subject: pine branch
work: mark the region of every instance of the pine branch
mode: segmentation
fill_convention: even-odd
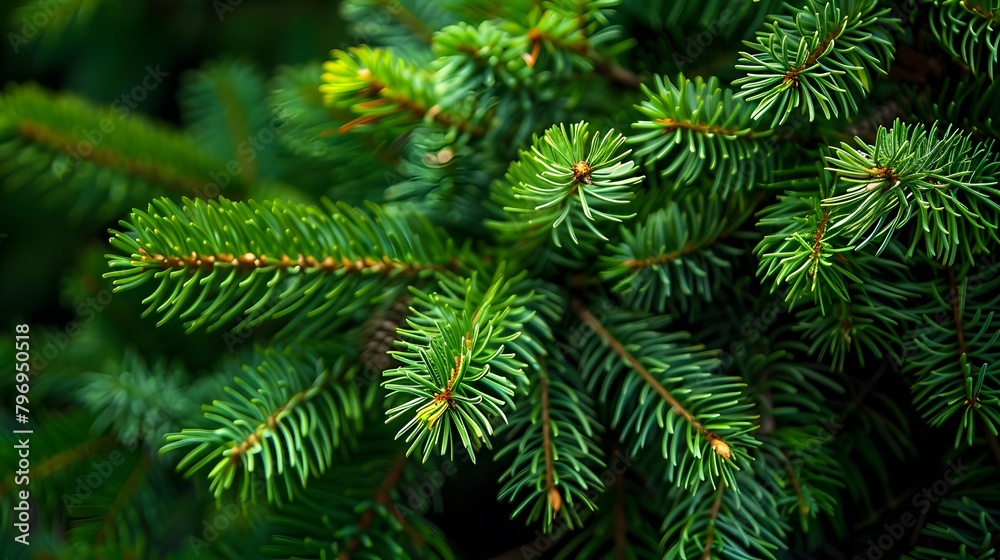
[[[11,10],[7,17],[10,24],[8,28],[22,33],[11,32],[7,38],[15,54],[19,53],[22,45],[26,45],[36,40],[40,40],[45,48],[50,49],[57,45],[61,37],[86,28],[103,5],[111,3],[104,0],[64,0],[52,5],[41,5],[32,1],[20,2],[20,6]],[[46,16],[43,25],[26,26],[25,22],[37,21],[39,12]]]
[[[972,79],[946,79],[939,87],[929,91],[914,91],[907,95],[908,99],[903,106],[903,110],[908,109],[926,123],[931,124],[936,121],[944,121],[971,133],[982,139],[987,137],[1000,138],[1000,82],[995,82],[987,76],[980,75]]]
[[[234,61],[211,64],[186,76],[180,99],[185,123],[191,131],[197,145],[220,161],[235,162],[239,174],[247,184],[254,184],[262,180],[273,180],[279,176],[279,149],[264,142],[264,132],[277,135],[276,124],[266,99],[266,88],[264,79],[255,68],[247,63]]]
[[[570,560],[580,558],[599,560],[620,560],[624,558],[638,560],[658,560],[663,558],[663,552],[658,543],[660,536],[656,523],[650,521],[662,515],[660,510],[665,501],[650,498],[663,495],[659,489],[638,482],[635,476],[635,457],[625,462],[620,448],[616,443],[608,457],[614,477],[612,487],[595,497],[598,509],[587,517],[586,529],[569,534],[567,540],[553,556],[554,560]],[[523,558],[527,551],[523,546],[517,558]]]
[[[407,473],[405,458],[395,447],[387,447],[381,433],[370,434],[365,437],[367,444],[353,459],[351,464],[337,465],[314,483],[309,492],[304,494],[272,517],[275,528],[271,536],[271,544],[262,547],[263,554],[270,558],[336,558],[343,560],[354,558],[405,558],[455,560],[456,556],[438,529],[401,504],[399,487]]]
[[[762,416],[760,431],[761,449],[755,456],[754,469],[757,478],[775,501],[775,508],[784,519],[790,522],[797,517],[802,533],[809,533],[811,526],[826,526],[817,519],[823,512],[834,518],[842,501],[840,493],[845,486],[845,475],[832,445],[833,432],[841,431],[845,413],[838,415],[836,399],[830,396],[845,393],[841,381],[826,368],[805,359],[806,344],[788,338],[792,329],[787,326],[778,326],[765,337],[747,339],[754,342],[734,367],[748,384]],[[698,337],[703,340],[713,336],[712,331]]]
[[[721,88],[716,78],[690,80],[681,73],[675,83],[655,75],[656,93],[642,85],[645,100],[635,108],[650,119],[633,123],[633,129],[649,130],[629,139],[630,143],[641,145],[636,154],[648,167],[660,161],[668,162],[660,171],[670,189],[680,191],[698,180],[711,181],[711,193],[724,197],[731,193],[753,189],[757,183],[771,181],[773,164],[761,139],[773,134],[774,130],[755,130],[750,106],[734,96],[733,90]]]
[[[396,460],[381,484],[374,494],[374,499],[376,503],[388,508],[393,506],[389,492],[399,481],[404,471],[406,455],[400,455]],[[358,527],[359,533],[364,533],[369,530],[375,518],[375,510],[367,509],[362,514]],[[352,554],[360,547],[361,541],[357,536],[352,536],[348,542],[347,549],[338,556],[339,560],[350,560]],[[398,521],[406,527],[406,522],[397,511],[393,511]]]
[[[902,368],[905,373],[913,376],[913,401],[931,426],[938,427],[960,412],[960,421],[954,445],[958,447],[964,432],[967,445],[973,445],[976,424],[981,422],[984,429],[996,436],[1000,427],[1000,349],[1000,325],[994,319],[999,279],[971,277],[983,283],[978,293],[986,294],[970,300],[964,287],[970,279],[966,267],[956,273],[950,266],[944,277],[924,284],[921,294],[934,293],[926,306],[907,310],[912,331],[907,335],[915,341],[914,351]],[[952,320],[931,320],[932,312],[937,317],[946,316]]]
[[[562,502],[561,496],[555,486],[552,442],[549,405],[548,398],[549,391],[546,376],[539,377],[539,389],[541,397],[542,425],[542,442],[545,458],[545,489],[549,505],[554,513],[558,513]]]
[[[618,38],[618,29],[608,25],[608,11],[609,3],[603,0],[556,0],[546,4],[545,9],[539,10],[533,7],[523,22],[518,22],[516,29],[531,41],[531,52],[524,52],[524,57],[530,67],[539,66],[543,45],[552,59],[544,68],[560,73],[572,66],[588,71],[596,70],[612,82],[629,89],[638,89],[642,79],[632,71],[620,66],[598,51]],[[629,43],[624,41],[613,48],[620,48]]]
[[[445,77],[451,87],[446,105],[458,102],[462,97],[485,88],[504,86],[509,90],[534,89],[540,83],[548,83],[552,79],[547,79],[546,74],[535,71],[523,55],[528,48],[529,40],[527,35],[514,35],[505,29],[502,20],[487,20],[476,26],[463,22],[444,28],[434,36],[433,52],[440,62],[439,74]],[[488,96],[490,101],[508,96]]]
[[[912,256],[920,240],[929,254],[947,265],[954,264],[959,255],[971,263],[976,253],[986,251],[988,240],[996,241],[1000,191],[997,187],[998,163],[990,151],[991,143],[973,143],[967,135],[949,128],[940,137],[936,124],[927,130],[920,124],[909,126],[897,120],[891,129],[880,128],[873,146],[859,140],[859,149],[844,143],[827,158],[827,169],[836,173],[840,184],[847,183],[846,191],[824,199],[821,206],[836,214],[836,220],[828,227],[849,239],[848,243],[860,249],[869,243],[882,240],[876,256],[886,247],[894,232],[909,224],[916,218],[917,225],[914,229],[906,256]]]
[[[805,496],[803,494],[801,485],[793,470],[790,462],[788,462],[786,455],[786,470],[793,485],[797,499],[797,505],[801,514],[805,516],[810,513],[810,507],[806,500]]]
[[[686,490],[675,488],[668,494],[667,500],[673,504],[663,523],[665,531],[661,544],[666,550],[664,559],[700,558],[714,560],[724,558],[775,558],[775,552],[788,548],[784,540],[788,529],[776,511],[773,498],[768,495],[764,487],[745,471],[737,475],[741,492],[732,491],[728,482],[721,483],[714,489],[703,486],[688,494]]]
[[[733,197],[727,202],[711,197],[695,196],[680,202],[671,201],[667,208],[656,211],[634,229],[622,228],[622,241],[611,249],[612,254],[603,257],[601,279],[614,282],[612,289],[627,305],[642,310],[664,312],[673,297],[680,308],[687,308],[692,295],[710,303],[728,275],[731,264],[743,251],[738,247],[725,242],[753,212],[753,206],[740,197]]]
[[[141,181],[158,183],[181,192],[193,192],[204,184],[204,180],[187,176],[175,176],[155,162],[133,159],[110,148],[96,147],[85,154],[74,149],[82,140],[40,123],[26,120],[20,123],[18,133],[26,143],[35,144],[46,150],[60,155],[65,154],[78,154],[82,159],[100,166],[120,171],[133,176]],[[60,166],[70,172],[67,163]]]
[[[152,281],[157,287],[143,302],[149,304],[144,316],[154,311],[164,314],[159,325],[175,317],[186,319],[188,333],[204,325],[212,331],[238,317],[242,319],[236,330],[254,327],[262,322],[291,315],[291,320],[279,334],[295,332],[301,337],[322,328],[325,333],[337,326],[337,319],[382,297],[391,297],[405,285],[435,271],[457,266],[458,261],[451,243],[423,217],[394,207],[379,207],[373,204],[361,209],[327,203],[326,209],[277,201],[238,203],[223,199],[208,202],[184,199],[181,207],[166,199],[157,199],[145,211],[133,211],[130,222],[121,222],[127,232],[112,231],[111,243],[123,254],[107,256],[116,291],[133,289]]]
[[[190,476],[211,464],[209,489],[218,498],[242,475],[241,497],[257,498],[249,492],[251,476],[258,468],[263,467],[268,501],[282,503],[279,485],[284,487],[284,494],[290,501],[309,479],[328,470],[335,461],[335,454],[353,446],[361,428],[362,406],[356,386],[352,381],[356,369],[350,365],[352,358],[335,349],[326,348],[321,355],[314,350],[290,347],[284,350],[256,350],[261,359],[258,366],[244,366],[246,380],[236,377],[234,386],[225,388],[233,401],[216,401],[204,407],[206,418],[218,426],[214,429],[190,428],[167,435],[161,453],[185,447],[196,446],[176,466]]]
[[[781,284],[789,284],[785,299],[791,309],[800,301],[809,300],[817,304],[824,316],[831,303],[849,301],[849,283],[861,283],[870,277],[877,260],[864,254],[856,256],[850,252],[855,248],[831,231],[831,218],[836,216],[832,212],[821,207],[821,194],[810,192],[788,192],[778,197],[778,202],[760,212],[759,228],[776,232],[767,234],[754,249],[760,260],[756,275],[762,280],[774,278],[770,293],[775,292]]]
[[[31,473],[33,480],[45,479],[78,465],[83,461],[113,449],[118,443],[116,438],[105,435],[79,442],[61,449],[32,465]],[[12,472],[0,482],[0,499],[7,499],[7,493],[14,485],[16,475]]]
[[[0,146],[7,153],[19,152],[24,156],[6,158],[0,166],[0,176],[10,188],[29,188],[48,197],[70,201],[73,216],[79,217],[98,210],[103,213],[121,211],[122,206],[145,200],[166,190],[171,190],[187,195],[206,194],[215,183],[211,175],[225,169],[225,164],[208,156],[186,138],[162,125],[132,114],[125,106],[98,107],[70,95],[52,93],[33,85],[11,87],[0,99]],[[245,183],[237,176],[229,185],[235,197],[245,190]]]
[[[935,0],[929,19],[931,33],[949,54],[965,65],[975,74],[986,74],[992,82],[998,61],[998,50],[1000,50],[1000,5],[996,1],[970,0]]]
[[[111,449],[116,445],[115,438],[104,436],[89,441],[85,441],[43,460],[34,471],[41,479],[53,475],[73,466],[85,459],[95,456]],[[14,478],[11,474],[9,479]]]
[[[591,88],[621,83],[597,78],[596,74],[612,76],[631,87],[638,87],[638,76],[612,62],[609,53],[627,47],[628,41],[610,44],[618,40],[618,28],[609,24],[607,14],[608,2],[598,1],[549,2],[542,6],[525,6],[523,10],[509,5],[500,10],[491,10],[485,21],[473,22],[464,21],[444,27],[434,35],[432,51],[436,58],[432,65],[439,93],[435,103],[442,113],[459,112],[473,115],[477,122],[488,123],[485,141],[516,146],[529,139],[534,130],[568,118],[570,112],[565,100],[580,95],[583,81]]]
[[[176,525],[162,518],[151,518],[146,509],[150,503],[175,503],[187,508],[187,513],[196,512],[200,514],[206,510],[201,501],[181,494],[173,479],[152,456],[145,453],[131,454],[122,453],[122,457],[111,454],[96,457],[90,465],[85,465],[87,475],[93,473],[93,463],[108,465],[108,461],[115,460],[114,469],[99,473],[107,476],[100,486],[83,491],[76,489],[77,481],[62,498],[66,531],[63,535],[65,550],[74,552],[78,558],[121,557],[112,550],[139,546],[136,556],[143,557],[143,551],[164,550],[179,542]],[[38,540],[32,542],[32,546],[44,545]]]
[[[344,19],[353,24],[356,36],[362,35],[367,37],[365,43],[392,46],[412,51],[418,46],[424,46],[432,42],[434,32],[453,20],[452,14],[447,13],[437,2],[425,0],[349,0],[340,4],[340,12]]]
[[[384,198],[371,187],[386,182],[386,170],[396,170],[400,163],[400,147],[366,135],[338,133],[339,127],[354,119],[355,115],[348,108],[326,106],[320,87],[323,83],[321,63],[281,68],[273,81],[267,105],[273,108],[273,118],[281,123],[275,132],[284,149],[294,156],[295,166],[286,166],[283,170],[283,178],[305,191],[325,194],[332,199],[356,205],[369,201],[379,202]]]
[[[937,505],[935,521],[926,525],[920,524],[914,534],[920,534],[924,546],[916,546],[901,558],[908,560],[927,560],[945,558],[984,560],[995,556],[997,539],[994,535],[1000,530],[1000,493],[995,484],[995,469],[983,465],[983,461],[977,459],[965,468],[971,472],[963,473],[961,486],[944,497]],[[910,544],[911,548],[918,541],[915,537]]]
[[[131,445],[139,442],[153,450],[158,449],[164,435],[177,427],[177,423],[197,415],[199,411],[197,402],[192,397],[197,388],[186,382],[184,369],[176,362],[168,365],[164,359],[149,365],[138,352],[128,349],[120,361],[102,372],[86,372],[80,376],[85,385],[76,393],[80,402],[96,416],[92,428],[99,433],[111,432],[122,442]],[[210,383],[211,378],[207,376],[203,378]]]
[[[616,426],[624,421],[623,432],[633,428],[638,435],[634,445],[635,450],[643,448],[651,432],[643,427],[654,420],[663,428],[662,453],[669,462],[666,477],[680,486],[694,488],[707,479],[715,487],[718,477],[733,484],[733,473],[748,465],[748,449],[759,445],[749,433],[753,428],[752,417],[743,412],[752,405],[740,403],[741,384],[737,379],[713,374],[714,355],[699,346],[685,346],[687,333],[666,334],[658,331],[667,323],[663,318],[635,316],[620,313],[615,319],[614,329],[620,332],[617,336],[592,314],[581,301],[573,299],[573,311],[596,334],[601,346],[591,343],[586,346],[581,361],[581,368],[591,390],[600,382],[602,399],[613,393],[620,395],[615,406],[614,422]],[[643,349],[644,355],[638,358],[625,345]],[[622,383],[620,392],[613,391],[610,385],[618,380]],[[679,451],[681,441],[685,442],[686,452]],[[628,376],[627,369],[634,371],[639,377]],[[672,384],[674,391],[668,389],[664,383]],[[611,350],[610,356],[602,345]]]
[[[643,365],[615,339],[593,315],[586,308],[581,301],[573,299],[573,308],[579,318],[593,330],[614,352],[627,361],[634,371],[664,399],[676,413],[680,415],[700,433],[708,438],[708,432],[656,379],[652,377]],[[723,440],[712,444],[717,453],[728,459],[728,446]]]
[[[873,73],[886,74],[893,55],[893,45],[888,30],[901,31],[898,18],[889,17],[891,9],[881,8],[876,0],[840,0],[822,3],[818,0],[810,0],[802,7],[790,7],[791,15],[773,16],[763,31],[759,31],[755,41],[746,43],[752,52],[741,52],[741,62],[736,69],[749,71],[748,75],[732,82],[742,87],[739,96],[758,103],[752,118],[758,119],[773,112],[772,126],[784,123],[793,113],[804,114],[813,122],[817,107],[826,119],[858,112],[856,98],[865,96],[871,88]]]
[[[603,489],[603,484],[595,471],[605,466],[597,442],[601,427],[594,419],[596,414],[592,400],[579,384],[579,375],[563,361],[553,361],[550,366],[541,370],[529,398],[530,406],[520,407],[510,420],[509,443],[496,454],[497,460],[513,454],[512,465],[502,474],[499,498],[521,499],[512,516],[517,516],[529,507],[527,523],[542,519],[544,533],[552,534],[555,521],[568,530],[582,526],[581,510],[593,511],[596,507],[592,497]]]
[[[934,442],[909,429],[914,411],[933,429],[953,421],[956,448],[943,459],[972,458],[973,472],[948,482],[948,494],[918,519],[908,560],[993,558],[1000,536],[1000,277],[990,262],[1000,242],[1000,163],[993,144],[1000,1],[938,0],[891,5],[881,0],[652,2],[644,0],[342,0],[359,46],[331,52],[328,61],[281,69],[270,84],[243,62],[209,63],[190,75],[180,98],[187,136],[121,111],[16,85],[0,97],[0,180],[25,201],[31,193],[64,199],[77,215],[126,217],[113,231],[106,275],[119,291],[141,288],[145,322],[124,320],[118,298],[103,313],[76,306],[65,329],[31,330],[31,357],[51,368],[31,383],[33,412],[44,401],[60,416],[35,418],[30,485],[32,513],[36,555],[81,560],[124,557],[178,560],[203,553],[183,540],[205,536],[214,558],[458,559],[476,552],[452,550],[453,511],[444,511],[448,535],[427,521],[451,495],[411,499],[445,481],[457,448],[476,462],[504,429],[497,499],[540,533],[512,555],[597,560],[744,560],[809,555],[879,525],[920,488],[896,489],[894,464],[934,469]],[[252,337],[268,343],[246,354],[246,368],[222,391],[217,374],[203,375],[150,359],[103,360],[89,348],[120,348],[120,335],[176,320],[189,331],[221,329],[228,349]],[[185,452],[167,465],[140,448],[85,500],[72,493],[99,455],[130,441],[137,426],[139,441]],[[86,247],[58,299],[64,308],[99,293]],[[89,2],[45,0],[19,8],[14,17],[48,16],[48,40],[69,29],[61,18]],[[49,255],[35,245],[60,231],[0,233],[4,255]],[[881,80],[896,57],[926,89],[913,104],[886,101],[901,96],[900,80]],[[212,522],[235,485],[242,513],[225,532]],[[877,389],[900,368],[914,406]],[[0,523],[11,522],[14,478],[0,475]],[[219,343],[205,332],[188,358],[198,363]],[[928,30],[961,68],[923,50]],[[267,128],[275,145],[248,152],[242,142]],[[47,356],[79,327],[88,334],[55,360]],[[62,257],[25,268],[29,285]],[[0,363],[22,349],[2,333]],[[848,527],[843,512],[869,510],[871,519]],[[915,122],[881,126],[886,108]],[[0,445],[1,462],[18,461],[14,445]],[[666,79],[654,73],[683,65],[687,74]],[[29,323],[36,297],[18,304]],[[169,328],[155,347],[177,347]],[[744,271],[752,241],[757,274]],[[735,45],[746,44],[731,76]],[[614,131],[633,122],[631,140]],[[755,226],[744,223],[766,201]],[[234,196],[209,202],[222,187]]]
[[[788,425],[776,433],[774,440],[764,443],[769,448],[768,467],[776,471],[774,487],[779,489],[776,497],[778,511],[791,518],[797,518],[803,533],[821,525],[819,518],[824,513],[831,518],[836,516],[842,499],[842,491],[847,485],[846,476],[837,458],[836,451],[829,443],[833,438],[823,434],[817,437],[816,424],[808,425],[797,426]],[[792,488],[788,492],[789,482]]]
[[[403,349],[391,353],[402,365],[383,374],[391,403],[397,396],[411,399],[387,410],[387,424],[409,415],[409,420],[397,433],[397,439],[407,433],[408,455],[422,445],[421,459],[425,462],[433,450],[453,456],[456,445],[455,431],[474,463],[476,451],[484,444],[490,449],[494,419],[508,420],[503,408],[514,409],[514,394],[526,385],[523,363],[517,360],[514,353],[504,352],[506,345],[519,337],[519,324],[507,322],[518,317],[528,320],[530,316],[515,308],[517,297],[509,290],[516,280],[504,280],[502,267],[485,289],[475,273],[468,279],[440,278],[441,292],[428,294],[411,288],[415,298],[408,329],[398,329]]]
[[[415,67],[387,51],[362,46],[332,53],[333,60],[324,63],[324,84],[320,88],[324,94],[326,103],[333,106],[347,108],[359,116],[339,129],[343,133],[356,129],[367,130],[377,125],[381,132],[395,131],[396,137],[401,136],[423,121],[459,131],[469,136],[481,136],[486,130],[469,120],[464,108],[457,112],[445,112],[439,104],[442,93],[431,74]]]
[[[949,292],[952,315],[954,322],[957,340],[959,356],[967,354],[967,348],[965,342],[965,330],[962,324],[962,312],[960,308],[960,299],[958,291],[958,286],[956,281],[954,267],[948,267],[947,271]]]
[[[630,161],[623,161],[631,151],[617,153],[626,139],[610,130],[602,137],[596,133],[588,144],[587,122],[572,125],[568,134],[562,124],[548,129],[543,137],[534,136],[531,149],[520,151],[519,160],[511,164],[503,182],[495,182],[491,191],[492,199],[506,211],[506,220],[486,222],[505,240],[517,241],[522,251],[543,243],[550,233],[554,246],[563,247],[559,231],[564,228],[576,246],[608,239],[596,225],[601,221],[619,222],[635,214],[622,214],[614,208],[628,203],[635,194],[631,188],[642,179],[632,175],[635,165]]]
[[[801,342],[776,336],[772,339],[761,337],[751,341],[753,345],[745,358],[735,363],[733,367],[748,384],[757,401],[760,409],[768,411],[768,416],[762,419],[759,434],[776,437],[785,429],[814,428],[825,423],[835,414],[829,403],[829,393],[844,393],[844,388],[839,379],[830,375],[829,369],[801,358],[808,348]],[[710,331],[697,336],[701,340],[706,340],[718,335]],[[783,335],[790,330],[786,327],[776,327],[776,334]],[[786,448],[783,441],[782,449]]]
[[[866,278],[865,283],[852,283],[847,286],[847,301],[834,301],[824,309],[823,304],[803,309],[796,314],[797,324],[794,329],[802,331],[805,339],[812,342],[808,354],[817,356],[819,360],[830,364],[835,371],[842,371],[848,357],[853,355],[863,367],[867,356],[871,355],[878,359],[891,355],[903,345],[901,325],[906,316],[896,311],[910,298],[919,298],[921,294],[918,286],[908,279],[908,267],[887,259],[876,261],[863,252],[855,261],[883,265],[876,278]],[[893,251],[891,256],[898,256],[902,251]]]

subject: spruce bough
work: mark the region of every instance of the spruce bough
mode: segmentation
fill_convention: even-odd
[[[225,62],[194,73],[183,95],[188,136],[135,122],[121,132],[170,149],[159,162],[130,166],[128,145],[109,144],[64,186],[38,180],[47,190],[109,188],[101,176],[141,185],[140,194],[110,200],[123,218],[111,233],[106,275],[119,292],[141,293],[142,314],[161,328],[176,323],[192,338],[223,331],[249,341],[204,377],[133,360],[127,385],[92,371],[80,411],[100,415],[100,432],[120,440],[134,413],[165,391],[187,386],[197,401],[155,429],[141,467],[165,477],[175,468],[208,519],[228,499],[247,512],[243,526],[200,553],[296,558],[462,558],[477,553],[458,549],[449,517],[468,515],[406,493],[446,474],[473,479],[512,518],[548,535],[553,558],[788,558],[863,550],[899,489],[892,478],[908,465],[964,461],[969,470],[891,553],[912,559],[996,557],[1000,539],[1000,284],[995,255],[1000,247],[1000,167],[991,117],[971,123],[966,114],[990,112],[976,94],[993,98],[998,4],[934,0],[905,14],[878,0],[810,0],[795,6],[772,2],[681,2],[657,8],[636,0],[481,3],[413,0],[391,5],[392,24],[376,30],[365,44],[333,51],[326,63],[284,68],[268,83],[242,62]],[[14,88],[0,102],[0,148],[27,154],[0,167],[7,181],[23,189],[100,110],[29,88]],[[275,150],[238,179],[238,191],[205,200],[183,188],[228,155],[234,121],[246,129],[277,122]],[[677,67],[668,41],[646,39],[652,30],[668,37],[721,17],[737,21],[716,36],[709,55]],[[955,82],[909,83],[890,72],[898,51],[919,49],[949,63]],[[94,555],[134,552],[142,518],[103,531]],[[379,14],[377,3],[346,0],[343,13],[361,26]],[[153,498],[93,505],[98,518]],[[499,480],[481,480],[483,461],[499,462]]]

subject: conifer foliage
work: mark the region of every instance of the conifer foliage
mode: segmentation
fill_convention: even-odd
[[[525,558],[766,559],[869,555],[983,560],[1000,556],[1000,181],[994,76],[1000,49],[1000,3],[979,0],[676,1],[615,0],[395,1],[343,0],[340,14],[356,27],[358,43],[332,50],[324,61],[275,68],[273,81],[246,60],[214,60],[182,79],[180,130],[138,114],[86,155],[66,152],[113,114],[111,108],[29,84],[11,85],[0,97],[0,178],[14,194],[34,193],[46,208],[63,209],[79,229],[110,231],[103,258],[81,257],[76,274],[94,278],[94,261],[113,290],[114,319],[102,313],[65,355],[37,376],[37,395],[53,403],[39,422],[31,485],[43,515],[35,549],[39,558],[482,558],[467,536]],[[941,480],[948,488],[909,525],[899,504]],[[86,497],[72,486],[115,448],[123,458]],[[83,26],[94,1],[66,4],[66,26]],[[13,476],[0,478],[4,526],[16,501]],[[482,511],[502,511],[508,527],[482,527]],[[181,340],[212,357],[194,367]],[[895,523],[906,529],[887,546],[880,530]],[[453,488],[475,488],[475,500],[454,500]],[[115,349],[97,361],[82,347]],[[16,463],[12,441],[0,453]]]

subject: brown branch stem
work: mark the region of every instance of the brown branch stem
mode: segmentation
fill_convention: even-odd
[[[527,35],[533,46],[531,54],[525,56],[529,66],[534,65],[540,52],[540,46],[542,42],[548,42],[557,48],[571,52],[590,59],[594,64],[594,68],[613,82],[633,90],[639,90],[642,82],[640,76],[633,71],[618,65],[597,52],[587,39],[579,43],[568,43],[559,41],[547,34],[532,28]]]
[[[786,469],[798,498],[799,507],[801,515],[808,515],[809,511],[808,505],[802,492],[800,484],[786,455],[785,459],[786,463]]]
[[[40,123],[25,121],[20,123],[18,130],[19,134],[24,140],[35,143],[47,149],[79,156],[81,159],[109,169],[114,169],[142,180],[165,186],[184,193],[199,192],[206,182],[205,178],[182,176],[178,170],[165,168],[154,160],[142,161],[131,158],[110,147],[104,146],[93,146],[86,154],[76,148],[83,139],[65,135]]]
[[[255,255],[251,252],[236,256],[230,253],[221,253],[213,255],[198,254],[192,251],[189,255],[169,256],[148,253],[144,248],[139,248],[138,258],[132,261],[133,265],[159,263],[164,269],[201,268],[211,271],[216,265],[225,264],[246,270],[272,268],[286,269],[291,267],[308,268],[330,272],[343,269],[349,272],[372,272],[385,274],[397,270],[408,274],[430,269],[437,269],[439,265],[429,265],[421,263],[404,263],[395,261],[384,255],[380,261],[368,257],[352,260],[344,256],[337,260],[330,256],[316,257],[300,254],[295,257],[284,255],[277,257],[269,257],[265,254]]]
[[[545,476],[548,500],[553,509],[554,514],[559,513],[561,506],[561,496],[555,485],[554,474],[554,457],[552,445],[548,393],[548,387],[547,376],[543,370],[539,377],[541,400],[542,430],[543,446],[545,457]]]
[[[817,228],[813,238],[814,242],[810,256],[811,260],[815,260],[820,256],[822,249],[822,241],[830,216],[830,212],[826,211],[817,226]]]
[[[717,126],[698,124],[680,121],[675,120],[667,117],[668,118],[658,118],[653,121],[657,123],[665,126],[662,134],[680,129],[690,130],[702,133],[723,136],[738,136],[741,130],[735,129],[729,129]],[[742,138],[751,139],[755,134],[755,130],[749,129],[746,134],[740,135]]]
[[[719,512],[721,508],[722,498],[725,487],[724,481],[720,483],[716,499],[709,513],[709,522],[705,548],[702,556],[702,560],[709,560],[711,557],[711,549],[715,535],[714,524]]]
[[[843,32],[844,24],[842,23],[829,34],[828,34],[820,44],[808,54],[806,60],[799,66],[789,69],[785,74],[784,82],[789,83],[796,87],[799,85],[799,74],[803,71],[814,65],[825,52],[829,45],[833,41]]]

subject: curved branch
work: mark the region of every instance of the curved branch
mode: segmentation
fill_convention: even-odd
[[[404,471],[406,457],[403,453],[396,460],[380,486],[374,494],[375,501],[391,510],[395,518],[403,525],[404,531],[417,545],[423,545],[423,539],[420,535],[393,506],[390,494],[390,490],[398,483]],[[372,508],[368,508],[361,515],[361,519],[358,526],[361,533],[366,531],[371,525],[375,519],[375,513]],[[348,545],[348,549],[338,556],[338,560],[350,560],[351,556],[361,545],[360,539],[356,536],[352,536]]]

